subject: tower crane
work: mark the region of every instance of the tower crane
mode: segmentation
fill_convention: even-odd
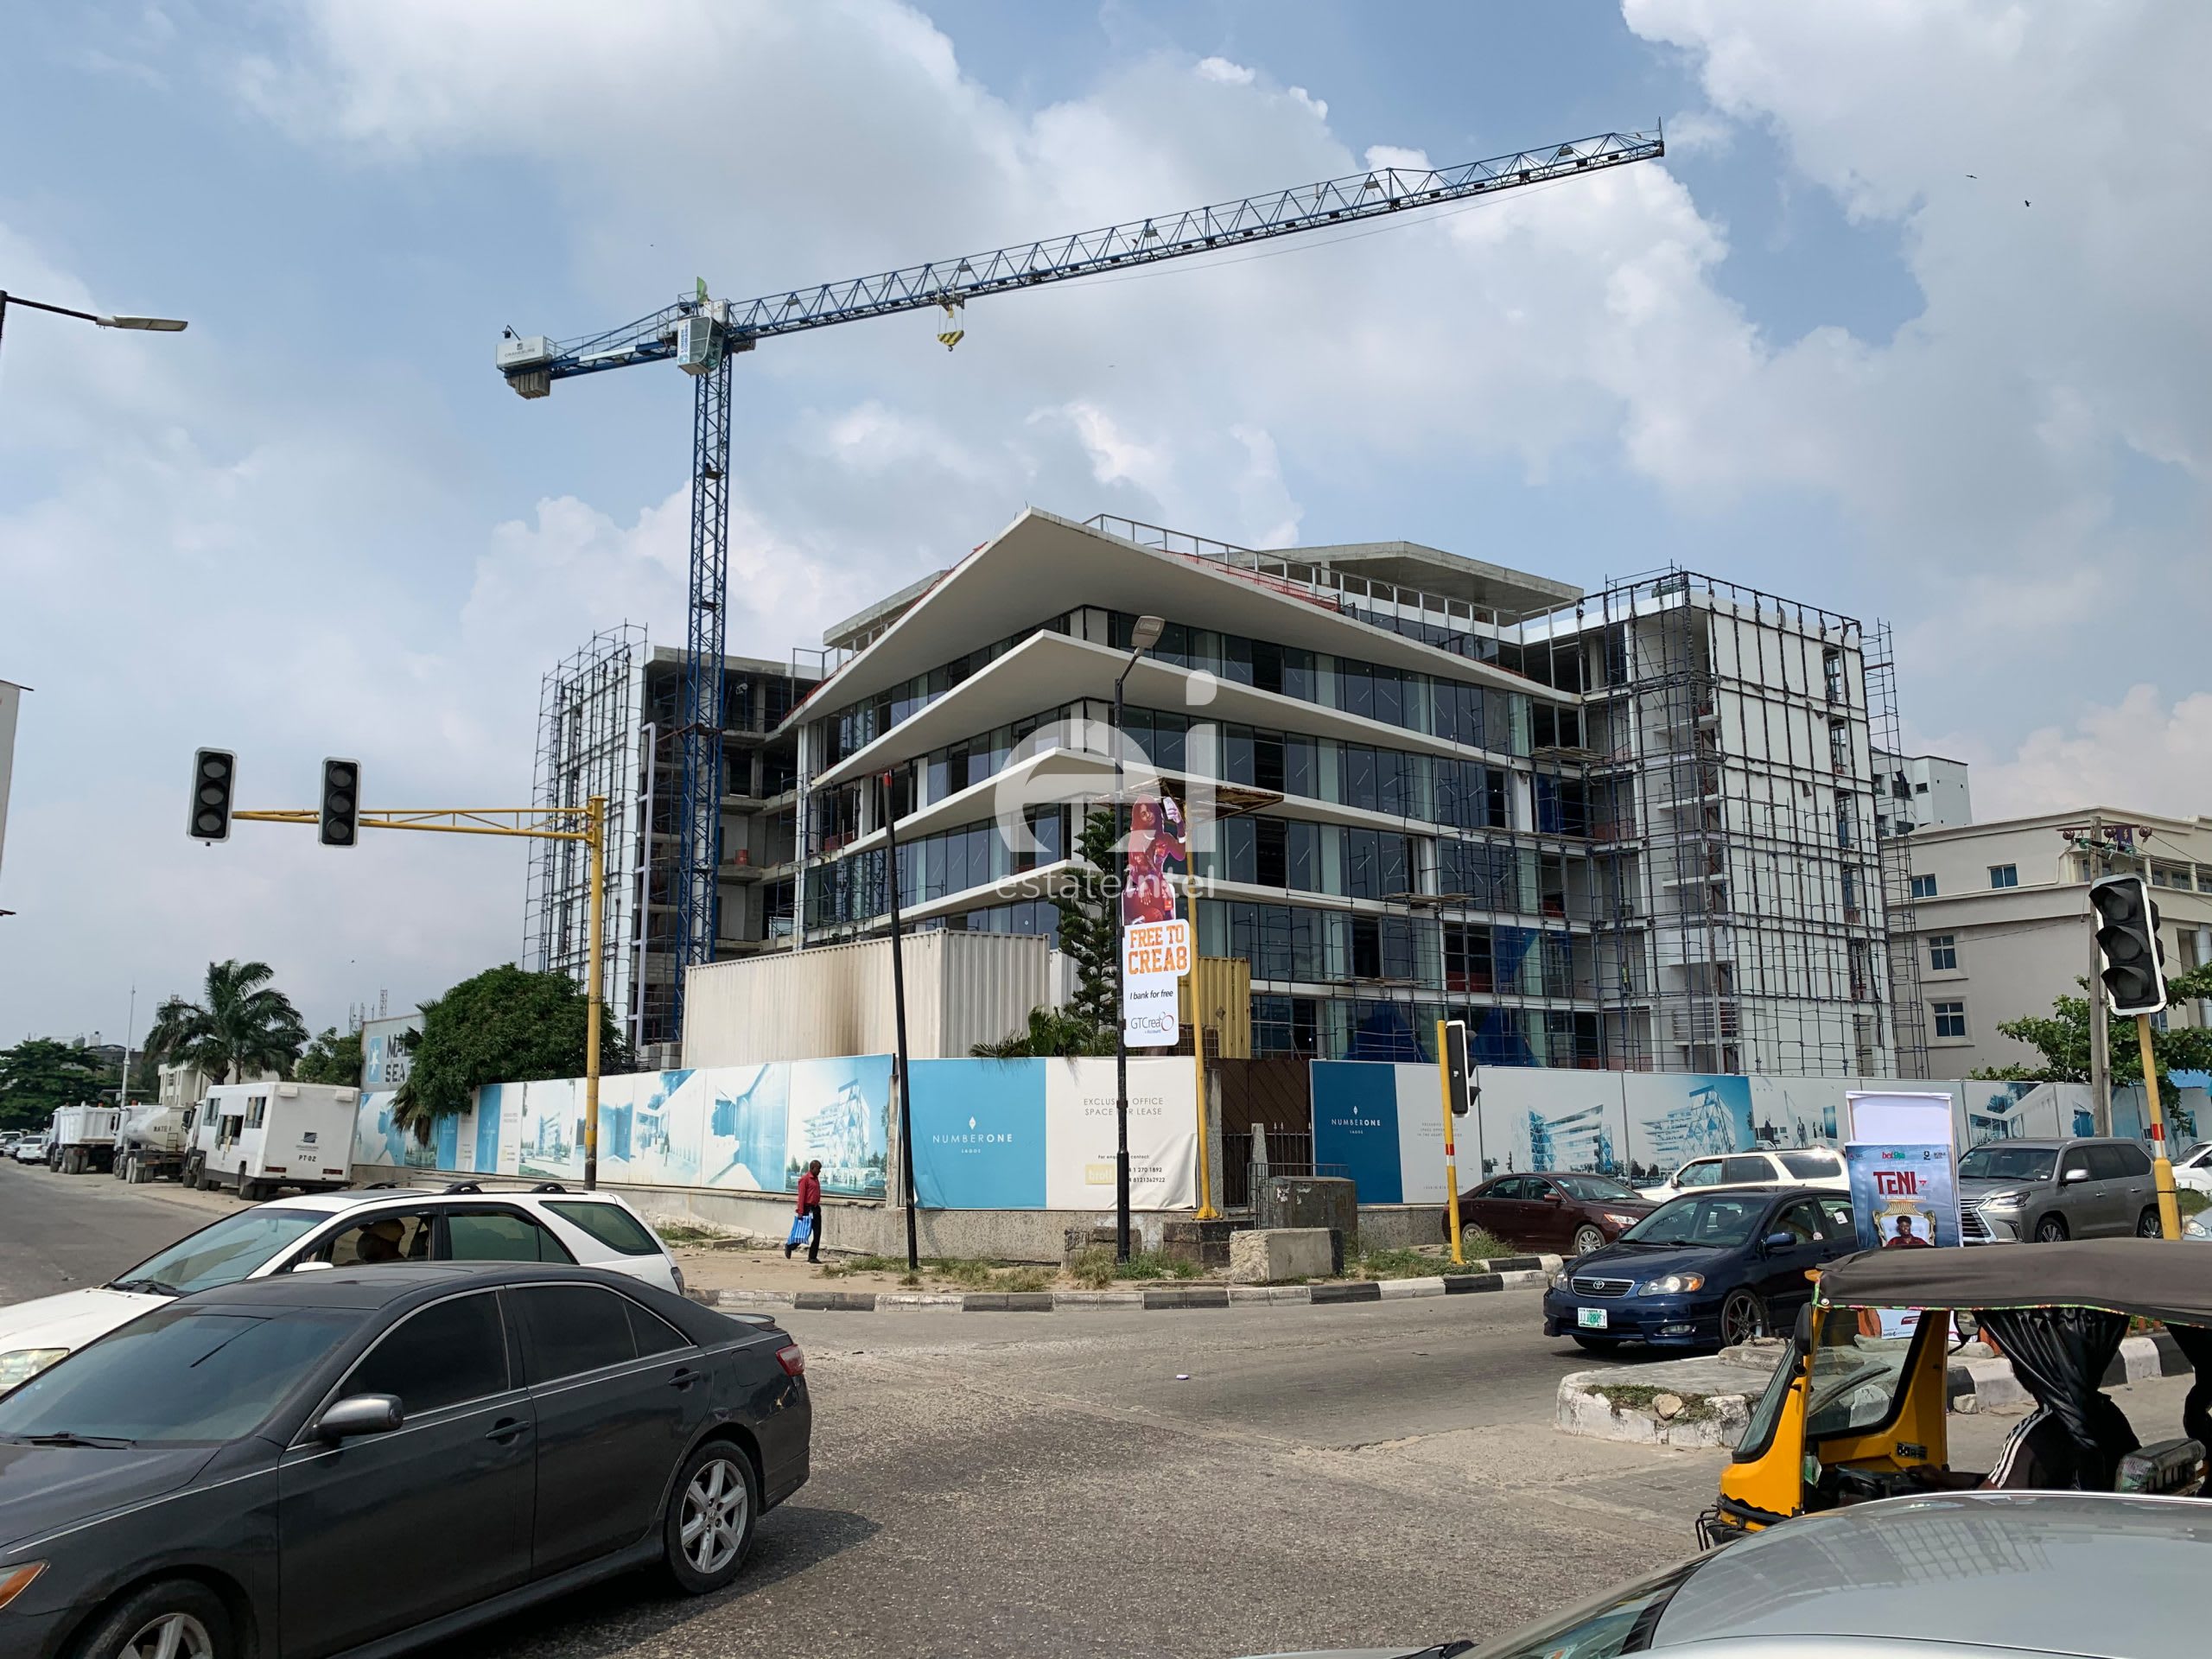
[[[1656,130],[1595,137],[1443,168],[1376,168],[1272,193],[744,301],[710,299],[702,281],[695,292],[622,327],[562,341],[507,331],[496,349],[496,366],[524,398],[546,397],[556,381],[671,359],[694,378],[689,596],[679,747],[677,1020],[682,1022],[683,966],[713,961],[720,859],[731,359],[770,338],[903,312],[943,308],[947,325],[938,337],[950,349],[962,336],[957,316],[966,302],[1011,290],[1063,282],[1559,181],[1664,155],[1663,133]]]

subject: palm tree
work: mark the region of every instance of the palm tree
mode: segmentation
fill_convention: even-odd
[[[288,996],[267,986],[274,972],[265,963],[228,961],[208,964],[203,1001],[195,1004],[174,995],[160,1005],[145,1045],[149,1056],[164,1061],[191,1063],[219,1084],[268,1068],[286,1075],[309,1039],[306,1026]]]

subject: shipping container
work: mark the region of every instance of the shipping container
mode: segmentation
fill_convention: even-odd
[[[893,1052],[897,1044],[890,941],[882,939],[831,945],[690,968],[686,976],[683,1063],[688,1068]],[[1031,1008],[1051,1002],[1050,942],[1042,936],[1001,935],[938,930],[908,937],[902,944],[909,1052],[913,1059],[967,1057],[976,1043],[1000,1040],[1024,1028]]]

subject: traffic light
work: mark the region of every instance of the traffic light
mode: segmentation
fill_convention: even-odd
[[[1446,1088],[1451,1111],[1455,1116],[1466,1116],[1470,1109],[1469,1074],[1466,1027],[1462,1020],[1442,1021]]]
[[[2122,1015],[2148,1014],[2161,1011],[2166,1005],[2162,945],[2158,938],[2159,914],[2149,897],[2146,882],[2139,874],[2102,877],[2090,885],[2089,899],[2094,922],[2094,938],[2104,963],[2101,975],[2112,1013]]]
[[[235,782],[235,753],[219,749],[203,748],[195,751],[192,793],[188,824],[188,836],[211,842],[228,840],[230,834]]]
[[[351,847],[357,843],[359,811],[359,762],[350,759],[327,758],[322,764],[322,778],[319,819],[319,839],[324,846]]]

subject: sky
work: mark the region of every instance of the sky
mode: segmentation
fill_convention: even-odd
[[[505,805],[528,801],[540,676],[597,629],[626,620],[682,640],[690,386],[666,364],[575,380],[525,404],[492,366],[501,327],[568,337],[645,315],[695,283],[740,298],[1399,162],[1449,163],[1664,121],[1667,158],[1391,224],[971,305],[950,354],[932,312],[772,340],[736,366],[729,649],[779,659],[861,605],[963,555],[1033,504],[1077,518],[1107,512],[1257,547],[1403,537],[1590,586],[1674,563],[1894,626],[1907,745],[1969,761],[1980,818],[2092,803],[2181,814],[2212,810],[2207,469],[2212,467],[2212,201],[2197,158],[2212,147],[2212,7],[2107,1],[2050,8],[1962,0],[1564,0],[1557,5],[1234,0],[1030,5],[927,0],[271,0],[238,5],[75,3],[11,8],[0,116],[0,289],[66,305],[188,317],[184,335],[129,335],[11,308],[0,351],[0,676],[25,684],[0,902],[1,1036],[118,1034],[221,957],[265,959],[317,1029],[382,994],[398,1009],[520,950],[524,874],[515,843],[377,836],[343,853],[270,825],[208,849],[182,833],[192,748],[238,749],[243,804],[309,805],[322,755],[359,757],[369,805]]]

